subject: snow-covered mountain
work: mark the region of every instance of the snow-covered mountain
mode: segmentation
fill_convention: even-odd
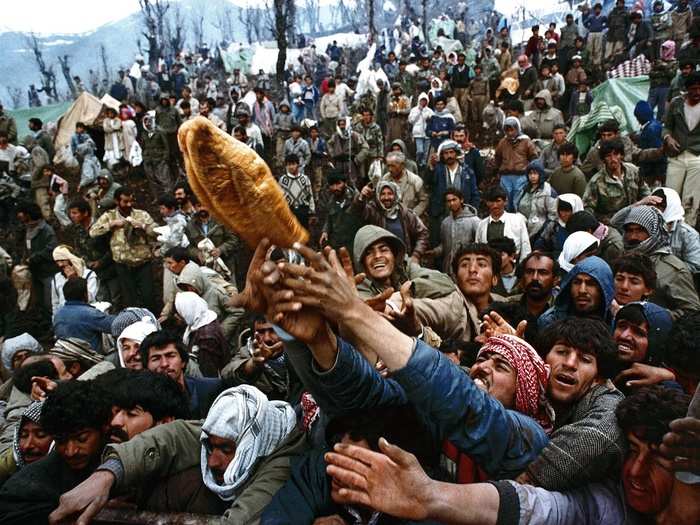
[[[131,65],[135,56],[139,51],[137,45],[139,38],[145,51],[147,44],[143,34],[143,26],[140,13],[135,13],[123,19],[104,25],[88,33],[36,35],[47,66],[52,64],[57,77],[57,88],[59,93],[68,92],[57,58],[68,54],[72,75],[78,75],[87,83],[89,69],[101,72],[100,46],[104,44],[111,75],[116,75],[117,70]],[[193,44],[192,21],[203,15],[204,40],[211,46],[216,45],[224,38],[229,41],[246,41],[245,29],[240,21],[241,6],[246,2],[232,2],[228,0],[181,0],[170,8],[179,7],[184,21],[183,26],[187,36],[186,47],[192,50]],[[28,103],[26,92],[30,84],[41,85],[40,74],[25,34],[17,32],[0,32],[0,70],[4,73],[0,78],[0,100],[8,109],[14,106],[8,90],[21,89],[22,93],[20,107],[26,107]],[[223,35],[219,27],[220,16],[227,8],[231,10],[233,35]],[[327,28],[333,21],[333,14],[331,5],[320,5],[319,20]],[[308,20],[298,7],[299,31],[308,32]]]

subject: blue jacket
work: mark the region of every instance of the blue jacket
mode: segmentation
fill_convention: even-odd
[[[102,342],[101,337],[103,333],[111,333],[111,325],[115,316],[106,314],[84,302],[69,300],[60,308],[56,312],[54,316],[54,333],[57,338],[79,338],[89,343],[92,349],[98,352],[102,352]]]
[[[612,270],[604,260],[596,256],[587,258],[575,265],[562,281],[561,290],[555,301],[554,305],[542,314],[537,322],[540,330],[557,321],[574,315],[574,308],[572,304],[570,291],[571,283],[578,274],[583,273],[589,275],[595,279],[603,294],[603,298],[600,310],[596,314],[605,322],[612,322],[609,308],[614,296],[614,284]]]
[[[387,405],[398,405],[411,402],[426,428],[430,428],[438,447],[446,440],[473,459],[490,476],[497,478],[513,478],[523,471],[539,454],[550,440],[540,425],[532,419],[518,412],[505,409],[502,404],[475,386],[471,378],[435,349],[417,339],[412,357],[404,368],[395,372],[390,379],[385,379],[348,343],[338,337],[338,354],[335,366],[322,374],[314,371],[308,349],[278,330],[285,343],[288,358],[302,381],[309,389],[321,409],[330,417],[344,411]]]
[[[448,187],[448,178],[446,165],[442,163],[438,163],[433,170],[428,172],[426,181],[431,190],[429,206],[429,215],[432,217],[443,217],[447,214],[444,195]],[[461,162],[458,174],[460,189],[464,195],[465,203],[470,205],[478,210],[480,201],[480,193],[478,189],[476,176],[468,163]]]
[[[312,449],[307,453],[293,466],[290,479],[284,485],[274,496],[264,511],[261,517],[260,525],[311,525],[317,518],[338,514],[345,518],[346,511],[345,507],[334,502],[331,498],[331,479],[326,473],[326,463],[323,455],[330,450],[324,447]],[[408,525],[416,522],[396,518],[386,515],[381,515],[376,525]],[[347,515],[346,523],[354,521]],[[421,522],[423,524],[431,522]]]
[[[437,149],[441,142],[448,139],[455,126],[455,119],[453,115],[445,110],[442,115],[435,113],[433,115],[429,120],[426,129],[427,136],[431,138],[431,144],[433,148]],[[440,137],[432,137],[432,132],[444,132],[446,131],[450,133]]]
[[[205,418],[218,393],[221,391],[222,384],[222,380],[218,378],[208,378],[204,377],[200,378],[185,376],[185,384],[190,404],[190,414],[193,419]]]
[[[596,16],[591,9],[591,11],[588,14],[583,16],[583,25],[592,33],[599,33],[603,31],[607,28],[607,17],[603,15]]]

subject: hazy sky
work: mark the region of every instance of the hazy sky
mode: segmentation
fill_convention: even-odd
[[[103,24],[120,19],[138,10],[138,0],[6,0],[12,6],[6,6],[0,19],[0,30],[25,31],[32,31],[40,33],[80,33],[92,30]]]

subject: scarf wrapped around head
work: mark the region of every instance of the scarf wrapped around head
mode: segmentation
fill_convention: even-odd
[[[661,46],[661,59],[665,61],[669,61],[674,60],[675,56],[676,45],[673,40],[668,40],[663,42]]]
[[[38,425],[40,425],[41,410],[43,405],[43,401],[32,401],[26,408],[22,414],[20,420],[15,427],[13,441],[13,454],[18,470],[24,467],[26,463],[24,456],[20,448],[20,440],[21,430],[25,420],[30,421]]]
[[[282,401],[269,401],[265,395],[256,388],[249,385],[241,385],[225,391],[219,395],[212,405],[204,422],[200,439],[202,443],[201,458],[202,477],[206,486],[224,501],[231,501],[237,496],[238,492],[250,475],[253,467],[259,458],[265,457],[275,450],[297,426],[296,413],[290,404]],[[234,441],[236,445],[235,457],[228,466],[224,474],[224,484],[220,485],[216,482],[208,465],[208,455],[206,443],[210,435]]]
[[[104,360],[103,356],[94,351],[88,342],[78,338],[67,338],[63,339],[58,339],[51,350],[49,350],[49,354],[56,356],[65,361],[81,361],[89,363],[92,365],[99,363]]]
[[[550,372],[550,368],[527,342],[513,335],[497,335],[489,338],[479,351],[479,356],[484,352],[500,354],[516,371],[516,390],[515,409],[519,412],[535,419],[547,433],[552,431],[554,419],[554,412],[546,397],[546,391]]]
[[[380,208],[387,219],[394,220],[398,217],[401,197],[399,185],[392,181],[385,180],[378,182],[376,192],[376,197]],[[390,208],[385,208],[383,204],[380,200],[381,191],[387,186],[395,195],[394,201]]]
[[[208,324],[209,324],[217,319],[217,314],[213,311],[209,309],[207,302],[195,293],[189,292],[180,292],[175,295],[175,307],[178,314],[180,315],[187,325],[183,338],[184,343],[188,343],[191,333]]]
[[[566,238],[560,255],[558,259],[559,264],[563,271],[569,272],[575,265],[574,260],[579,256],[586,251],[593,245],[600,246],[600,241],[593,235],[584,231],[579,231],[571,234]]]
[[[637,244],[630,243],[626,239],[624,242],[625,251],[645,255],[650,255],[660,250],[667,249],[670,247],[670,236],[660,211],[654,207],[650,206],[637,206],[632,208],[624,222],[623,227],[633,224],[639,225],[649,234],[649,238]]]
[[[54,261],[68,260],[75,269],[78,277],[82,277],[86,268],[85,262],[71,251],[70,247],[64,245],[60,245],[53,249],[52,257]]]

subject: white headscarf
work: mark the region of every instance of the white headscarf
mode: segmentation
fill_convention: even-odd
[[[54,261],[66,260],[69,261],[75,270],[78,276],[83,277],[86,267],[85,262],[71,251],[70,247],[63,245],[59,245],[52,251],[52,256]]]
[[[595,244],[599,246],[600,242],[596,237],[589,233],[584,231],[580,231],[570,234],[565,240],[562,251],[558,259],[560,266],[564,271],[569,272],[575,265],[572,261],[592,245]]]
[[[158,330],[158,329],[150,317],[143,317],[142,319],[128,326],[122,331],[117,340],[118,357],[121,367],[126,367],[122,353],[123,349],[122,344],[124,339],[127,339],[142,343],[146,336]]]
[[[582,200],[577,194],[567,193],[567,194],[558,195],[558,199],[567,203],[572,207],[572,214],[583,210],[584,208]],[[561,226],[566,226],[559,217],[557,220]]]
[[[662,214],[663,218],[667,225],[679,221],[683,221],[685,216],[685,211],[680,196],[675,190],[665,187],[661,188],[665,196],[666,200],[666,207]]]
[[[217,319],[217,314],[209,309],[207,302],[195,293],[189,292],[180,292],[175,295],[175,307],[177,312],[187,325],[183,338],[184,343],[188,343],[191,332],[195,331]]]
[[[251,474],[252,468],[259,459],[272,453],[296,427],[296,413],[290,404],[283,401],[269,401],[266,396],[255,387],[248,385],[241,385],[225,391],[219,395],[212,405],[204,422],[200,439],[202,443],[201,454],[201,463],[202,477],[206,486],[223,500],[228,501],[235,499],[239,490]],[[205,445],[210,435],[234,441],[236,445],[236,454],[224,473],[224,482],[221,486],[216,482],[208,465],[208,453]]]

